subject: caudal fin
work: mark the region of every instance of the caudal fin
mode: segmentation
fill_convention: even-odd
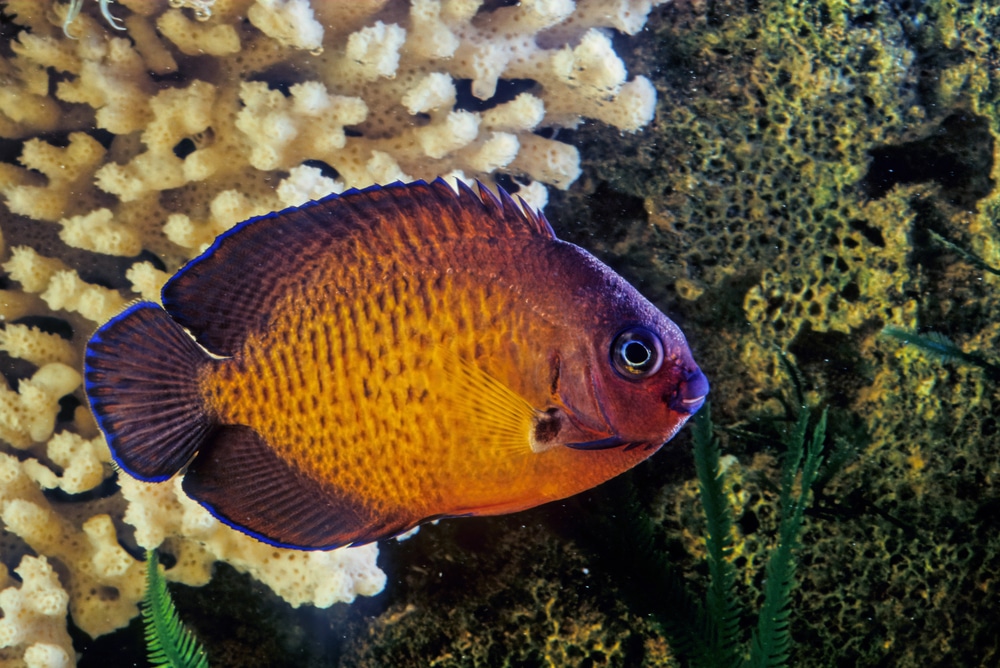
[[[199,391],[199,370],[212,359],[161,307],[149,302],[140,302],[100,327],[87,344],[85,359],[85,388],[93,411],[106,438],[115,462],[129,474],[139,479],[152,482],[165,480],[175,474],[188,462],[214,428]]]

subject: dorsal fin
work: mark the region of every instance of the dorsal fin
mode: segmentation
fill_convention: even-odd
[[[479,194],[460,181],[458,194],[442,179],[429,183],[394,184],[351,191],[245,221],[220,236],[205,253],[189,263],[163,287],[163,307],[213,354],[231,356],[237,351],[248,333],[265,325],[271,308],[281,299],[291,276],[322,258],[339,258],[338,248],[360,233],[375,240],[370,246],[378,252],[380,238],[386,240],[381,252],[392,252],[391,244],[401,240],[414,249],[450,238],[529,236],[551,239],[555,236],[544,217],[526,207],[518,207],[507,193],[499,188],[499,197],[479,183]]]

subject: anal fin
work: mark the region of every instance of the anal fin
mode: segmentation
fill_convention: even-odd
[[[216,428],[206,445],[190,465],[183,482],[185,492],[203,505],[221,521],[264,542],[277,546],[304,549],[331,549],[352,543],[370,542],[384,536],[362,502],[304,474],[279,457],[261,436],[252,428],[239,425],[227,425]]]

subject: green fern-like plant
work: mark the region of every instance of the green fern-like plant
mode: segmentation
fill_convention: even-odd
[[[782,516],[779,532],[779,541],[766,566],[767,581],[764,602],[758,614],[758,624],[751,640],[750,657],[743,665],[755,668],[768,668],[786,665],[792,646],[789,623],[791,594],[796,566],[793,550],[799,546],[799,535],[810,489],[816,480],[822,459],[820,455],[825,434],[827,413],[823,412],[813,432],[810,446],[805,449],[809,413],[803,409],[788,440],[783,470],[780,505]],[[795,489],[796,478],[799,478],[799,488]]]
[[[706,597],[705,614],[701,615],[703,645],[697,653],[695,662],[707,668],[718,666],[736,666],[739,661],[738,649],[740,613],[734,595],[736,583],[736,573],[731,559],[733,518],[724,493],[718,440],[713,436],[710,414],[710,407],[707,403],[695,419],[693,427],[694,457],[701,499],[706,518],[707,535],[706,540],[709,585]]]
[[[826,429],[826,412],[822,415],[806,448],[809,413],[801,410],[795,426],[787,439],[785,459],[783,464],[780,502],[782,517],[779,529],[779,540],[766,565],[767,581],[764,598],[748,649],[741,646],[739,621],[744,616],[735,599],[735,570],[731,561],[733,518],[724,493],[723,477],[719,465],[719,445],[712,432],[710,408],[707,404],[694,420],[693,435],[696,467],[706,519],[707,564],[710,578],[703,621],[706,643],[693,645],[699,649],[690,658],[694,665],[710,667],[773,668],[787,665],[792,645],[789,622],[791,593],[794,583],[795,565],[794,550],[799,544],[799,534],[812,485],[816,480],[822,459],[820,455]]]
[[[887,324],[882,330],[882,334],[901,341],[907,345],[911,345],[925,353],[947,362],[954,362],[978,367],[982,369],[988,379],[994,382],[1000,382],[1000,367],[976,352],[966,353],[949,339],[940,333],[932,332],[922,334]]]
[[[142,606],[148,660],[154,667],[183,668],[208,668],[209,665],[206,652],[190,630],[184,626],[180,619],[166,585],[166,581],[159,569],[158,557],[156,551],[147,551],[146,593]]]

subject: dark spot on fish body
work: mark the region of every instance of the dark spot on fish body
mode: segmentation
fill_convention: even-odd
[[[535,442],[542,444],[549,443],[557,437],[561,429],[561,418],[559,417],[555,408],[550,408],[546,413],[545,417],[540,418],[535,424],[534,435]]]
[[[440,294],[444,292],[447,288],[446,279],[446,273],[440,272],[433,278],[433,287],[434,291]]]
[[[555,352],[550,359],[550,372],[551,376],[550,387],[550,394],[554,397],[558,395],[559,387],[559,380],[560,376],[561,362],[559,354]]]
[[[321,358],[321,346],[320,341],[321,337],[318,328],[312,327],[308,330],[309,346],[313,364],[314,364],[317,369],[323,362]]]

